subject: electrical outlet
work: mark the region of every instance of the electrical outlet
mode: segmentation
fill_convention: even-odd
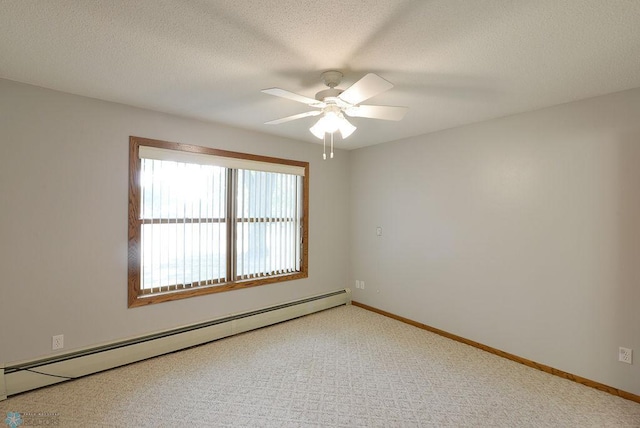
[[[63,348],[64,346],[64,335],[56,335],[52,337],[52,350],[58,350]]]
[[[355,280],[355,287],[358,289],[360,289],[360,282],[359,280]]]
[[[629,364],[632,364],[632,349],[621,347],[619,347],[619,361],[622,362]]]
[[[365,283],[364,281],[360,281],[360,287],[361,289],[365,289]]]

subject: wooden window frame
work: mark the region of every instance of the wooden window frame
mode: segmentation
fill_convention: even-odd
[[[301,279],[308,277],[308,238],[309,216],[309,163],[300,161],[235,152],[185,144],[131,136],[129,140],[129,187],[128,220],[128,304],[129,308],[221,292]],[[140,284],[141,249],[141,231],[143,222],[140,211],[141,203],[141,191],[140,180],[141,162],[139,155],[139,146],[147,146],[193,153],[302,167],[306,171],[303,178],[301,252],[300,271],[281,275],[256,277],[240,280],[236,280],[204,286],[200,285],[190,288],[177,289],[156,293],[146,294],[141,291]],[[231,248],[235,244],[234,227],[227,227],[227,245]],[[227,204],[227,221],[236,221],[232,204]],[[235,255],[233,251],[227,253],[227,266],[235,262]],[[227,188],[227,200],[234,198],[234,189]]]

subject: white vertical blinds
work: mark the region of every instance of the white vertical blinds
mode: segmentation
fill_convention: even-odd
[[[302,178],[294,175],[244,170],[237,170],[238,191],[237,200],[237,229],[236,251],[237,279],[245,279],[292,273],[300,270],[301,253],[302,185]]]
[[[140,146],[141,170],[140,176],[141,194],[140,218],[141,226],[141,258],[140,289],[143,295],[188,288],[226,283],[232,281],[286,274],[301,271],[301,242],[303,182],[304,168],[287,165],[253,161],[248,169],[229,168],[230,164],[238,165],[239,158],[226,164],[218,159],[207,160],[205,155],[179,151]],[[283,165],[288,173],[283,173],[280,168],[254,169],[261,165]],[[234,242],[228,242],[227,236],[235,237]]]
[[[141,221],[142,225],[141,268],[141,288],[145,294],[226,282],[226,261],[227,257],[226,232],[226,192],[227,186],[226,169],[217,166],[201,165],[146,159],[141,160]]]

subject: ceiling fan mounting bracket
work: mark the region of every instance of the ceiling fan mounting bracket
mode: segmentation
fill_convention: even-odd
[[[332,89],[339,85],[343,76],[341,72],[334,70],[330,70],[322,73],[321,77],[326,86]]]

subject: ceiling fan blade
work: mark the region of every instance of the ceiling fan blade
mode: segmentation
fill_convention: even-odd
[[[298,114],[266,122],[265,123],[265,124],[274,125],[294,120],[306,117],[315,116],[319,115],[323,112],[320,110],[316,110],[318,111],[311,111]]]
[[[353,105],[357,104],[392,88],[393,84],[375,74],[369,73],[355,83],[339,95],[339,98]]]
[[[299,102],[309,105],[325,104],[320,101],[282,89],[278,88],[269,88],[267,89],[263,89],[262,92],[267,94],[276,96]]]
[[[350,107],[344,111],[348,116],[388,120],[397,121],[402,119],[408,109],[407,107],[391,106],[363,105]]]

